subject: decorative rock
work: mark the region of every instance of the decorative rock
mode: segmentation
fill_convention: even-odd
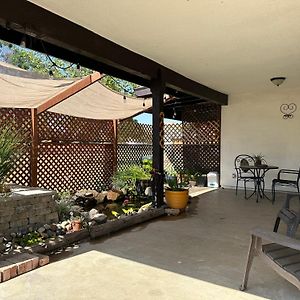
[[[71,231],[72,230],[72,226],[73,225],[70,224],[66,225],[66,229],[67,231]]]
[[[175,216],[179,215],[181,211],[179,210],[181,209],[177,209],[167,208],[166,207],[165,212],[168,216]]]
[[[98,210],[96,209],[91,209],[88,214],[88,219],[91,220],[98,214],[99,214]]]
[[[47,233],[46,232],[42,232],[41,234],[40,232],[41,237],[45,239],[47,239],[49,237]]]
[[[51,229],[51,226],[49,224],[45,224],[43,227],[47,230]]]
[[[44,232],[46,231],[44,230],[46,230],[44,226],[42,227],[41,227],[37,230],[40,234]]]
[[[52,224],[51,223],[50,228],[53,232],[56,232],[58,227],[56,224]]]
[[[115,191],[112,190],[108,191],[107,195],[107,199],[112,201],[116,201],[117,199],[122,193],[121,191]]]
[[[105,214],[101,214],[100,213],[96,214],[93,218],[92,221],[94,221],[98,224],[102,224],[106,222],[107,220],[107,216]]]
[[[145,192],[144,192],[146,196],[150,196],[148,197],[152,196],[152,191],[151,187],[146,187]]]
[[[68,224],[70,224],[70,221],[64,221],[61,223],[61,227],[65,229]]]
[[[106,191],[105,191],[98,193],[95,197],[95,198],[97,202],[98,203],[102,203],[104,201],[105,197],[107,197],[108,192]]]
[[[139,208],[138,213],[139,213],[150,210],[152,207],[152,202],[151,202],[149,203],[148,203],[144,205]]]

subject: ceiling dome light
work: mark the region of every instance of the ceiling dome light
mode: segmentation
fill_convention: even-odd
[[[284,81],[285,81],[286,77],[275,77],[270,79],[273,84],[277,86],[281,85]]]

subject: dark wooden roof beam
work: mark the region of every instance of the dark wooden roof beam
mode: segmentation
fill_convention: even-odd
[[[226,105],[228,101],[228,96],[222,93],[201,84],[185,77],[151,60],[125,48],[83,27],[53,13],[26,0],[11,0],[2,3],[0,13],[0,23],[3,27],[0,32],[0,38],[6,40],[16,43],[20,43],[20,37],[17,33],[25,34],[32,37],[30,48],[43,52],[47,51],[51,55],[73,62],[100,72],[108,74],[140,84],[150,87],[151,80],[155,78],[159,69],[167,91],[176,91],[199,97],[211,102]],[[43,40],[45,49],[38,44],[37,40]]]

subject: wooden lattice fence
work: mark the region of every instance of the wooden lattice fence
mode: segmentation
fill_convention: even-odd
[[[38,127],[37,186],[59,190],[75,190],[83,188],[99,189],[103,185],[108,185],[115,166],[115,150],[113,121],[94,120],[63,115],[47,112],[38,115]],[[173,169],[177,171],[189,169],[195,170],[220,171],[220,143],[221,121],[221,108],[217,105],[207,104],[193,107],[187,107],[183,113],[183,124],[166,124],[164,129],[165,155],[164,160],[166,169]],[[129,120],[118,123],[117,167],[121,169],[129,165],[140,163],[142,157],[152,157],[152,125],[140,124]],[[31,111],[27,109],[14,109],[0,108],[0,125],[9,124],[24,133],[26,149],[23,155],[19,157],[14,168],[8,176],[8,181],[23,185],[31,185],[31,143],[32,139],[31,132],[32,124]]]
[[[14,182],[21,185],[29,185],[31,175],[30,171],[31,151],[31,113],[29,109],[20,109],[16,108],[12,109],[8,108],[0,108],[0,127],[8,125],[12,127],[15,131],[20,131],[24,138],[25,148],[23,154],[19,157],[17,159],[14,167],[8,175],[7,180],[9,182]]]
[[[113,121],[94,120],[82,118],[78,118],[49,112],[44,112],[38,116],[38,145],[37,168],[37,185],[41,187],[58,190],[76,190],[84,188],[98,189],[104,185],[108,185],[114,169],[114,144]],[[10,123],[16,128],[20,128],[27,133],[27,147],[23,156],[18,159],[14,168],[10,173],[8,177],[8,181],[23,185],[30,185],[31,181],[31,143],[32,139],[31,132],[31,114],[30,110],[22,109],[6,109],[2,108],[0,111],[0,120],[1,124]]]
[[[127,120],[121,121],[118,125],[118,136],[117,159],[117,166],[119,170],[123,169],[131,165],[141,164],[141,159],[145,157],[152,157],[152,126],[147,124],[140,124],[136,122],[132,121],[132,119]]]
[[[213,104],[205,104],[196,106],[186,106],[182,114],[183,118],[182,124],[165,124],[164,129],[164,166],[165,170],[172,170],[181,171],[185,170],[204,171],[220,171],[220,145],[221,123],[221,107]],[[118,169],[131,165],[140,163],[142,157],[148,156],[152,156],[152,126],[148,125],[135,123],[131,120],[127,120],[119,123],[118,130],[118,150],[117,154],[118,160]]]
[[[184,168],[186,169],[212,171],[220,172],[220,146],[221,124],[221,108],[219,105],[209,104],[204,104],[202,105],[187,107],[183,113],[183,136],[184,144],[183,148]]]
[[[107,121],[78,118],[49,112],[45,112],[38,116],[39,134],[38,167],[37,171],[38,177],[38,186],[42,186],[46,188],[61,190],[77,190],[83,188],[99,189],[104,185],[108,185],[113,172],[113,125],[112,121]]]

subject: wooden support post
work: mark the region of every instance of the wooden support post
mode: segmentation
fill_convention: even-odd
[[[153,169],[154,173],[153,184],[153,203],[155,207],[159,207],[163,205],[163,190],[164,168],[163,150],[164,146],[164,126],[163,103],[163,98],[165,87],[164,81],[163,81],[161,76],[161,72],[159,70],[157,77],[151,81],[151,87],[153,106],[153,134],[152,138],[153,148]]]
[[[37,169],[38,149],[38,118],[37,109],[32,107],[31,112],[32,127],[31,134],[32,139],[31,148],[31,171],[30,169],[31,174],[30,185],[33,186],[37,186]]]
[[[113,120],[113,138],[113,172],[116,172],[117,168],[117,156],[118,140],[118,120]]]

